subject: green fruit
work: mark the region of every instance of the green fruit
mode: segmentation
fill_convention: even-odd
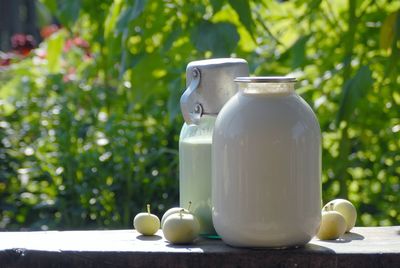
[[[153,235],[159,230],[160,226],[160,222],[159,218],[155,215],[150,213],[150,206],[151,205],[147,204],[147,212],[143,212],[136,215],[133,222],[134,228],[140,233],[147,236]]]
[[[317,234],[317,237],[322,240],[334,240],[338,238],[344,234],[346,230],[346,222],[344,217],[339,212],[333,211],[329,211],[325,212],[322,212],[322,215],[321,222],[319,230]]]
[[[164,214],[162,217],[161,222],[161,229],[163,229],[163,226],[165,221],[167,217],[173,214],[178,213],[183,209],[185,213],[191,213],[186,209],[178,207],[173,207],[175,208],[168,209]]]
[[[174,244],[188,244],[193,242],[198,236],[200,228],[200,225],[196,217],[192,214],[184,212],[183,208],[179,213],[175,213],[170,215],[166,218],[164,223],[163,228],[164,237],[170,242]]]
[[[323,211],[334,211],[338,212],[342,214],[346,221],[346,232],[348,232],[354,227],[356,220],[357,216],[357,212],[354,206],[350,201],[343,199],[336,199],[329,202],[323,207]]]

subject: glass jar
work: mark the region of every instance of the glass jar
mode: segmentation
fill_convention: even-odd
[[[239,83],[239,92],[227,102],[218,115],[213,134],[212,163],[212,197],[213,221],[216,231],[228,245],[243,247],[264,247],[281,248],[304,245],[317,233],[321,218],[321,134],[317,119],[309,105],[294,91],[295,78],[282,77],[238,77],[235,81]]]

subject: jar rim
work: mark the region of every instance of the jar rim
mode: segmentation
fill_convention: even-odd
[[[237,77],[233,80],[236,82],[241,83],[293,83],[297,82],[297,79],[295,77],[279,76],[251,76],[247,77]]]

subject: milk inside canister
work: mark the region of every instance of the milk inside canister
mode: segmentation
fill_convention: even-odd
[[[248,75],[248,66],[246,61],[242,59],[230,58],[221,58],[196,61],[189,63],[186,72],[187,88],[182,96],[180,101],[182,114],[185,120],[180,134],[179,145],[179,185],[180,207],[188,208],[190,201],[191,203],[190,211],[198,218],[200,225],[200,235],[208,237],[212,237],[216,235],[212,220],[211,193],[211,163],[212,137],[215,121],[219,111],[230,98],[237,93],[238,88],[234,81],[235,77],[239,76]]]
[[[191,210],[198,218],[201,228],[201,234],[206,235],[212,235],[216,233],[212,223],[211,202],[211,156],[212,137],[209,132],[199,136],[195,136],[184,139],[179,142],[180,174],[180,206],[187,208],[190,201],[192,203]],[[210,126],[214,126],[215,118],[210,117],[206,119]],[[191,126],[185,126],[189,128]]]

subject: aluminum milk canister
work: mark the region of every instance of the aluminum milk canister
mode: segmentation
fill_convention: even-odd
[[[294,91],[296,79],[287,77],[240,77],[235,80],[239,85],[239,92],[226,103],[217,117],[213,133],[212,198],[214,227],[223,240],[229,245],[243,247],[262,247],[281,248],[304,245],[317,233],[321,218],[321,134],[317,119],[309,105]]]
[[[238,87],[234,80],[235,76],[248,76],[248,66],[246,61],[242,59],[226,58],[214,59],[189,62],[186,73],[187,87],[181,98],[181,109],[185,122],[181,130],[179,144],[179,178],[180,206],[187,208],[189,203],[192,203],[191,210],[197,217],[200,223],[200,234],[204,236],[214,236],[215,232],[212,221],[211,204],[211,158],[212,136],[216,117],[222,107],[232,96],[236,94]]]

